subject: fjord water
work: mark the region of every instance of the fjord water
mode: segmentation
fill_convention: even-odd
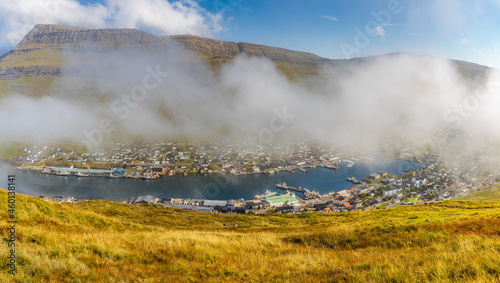
[[[230,199],[252,199],[256,193],[262,193],[268,190],[276,191],[275,187],[277,183],[285,182],[290,186],[307,188],[322,193],[334,192],[354,186],[345,179],[352,176],[358,179],[366,177],[372,173],[387,171],[391,174],[401,174],[407,169],[411,168],[424,167],[423,164],[377,157],[374,161],[364,162],[357,162],[351,167],[347,167],[347,162],[341,162],[338,170],[331,170],[321,167],[308,169],[306,173],[296,170],[294,174],[286,172],[281,172],[271,175],[258,174],[241,176],[220,175],[204,176],[163,176],[156,180],[113,179],[104,177],[82,178],[71,176],[66,177],[14,170],[7,164],[3,163],[0,167],[0,172],[3,177],[0,183],[0,187],[7,188],[7,174],[16,174],[16,192],[33,196],[71,196],[81,199],[101,199],[121,202],[126,200],[132,196],[149,195],[160,197],[211,199],[225,200]]]

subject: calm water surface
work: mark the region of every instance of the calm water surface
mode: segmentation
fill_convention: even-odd
[[[262,174],[242,176],[164,176],[154,180],[114,179],[98,177],[90,178],[79,178],[72,176],[66,177],[14,170],[7,163],[0,164],[0,187],[5,188],[7,183],[7,174],[16,174],[16,192],[34,196],[53,196],[58,195],[89,199],[102,199],[116,201],[124,201],[130,197],[148,194],[157,197],[196,198],[207,199],[252,199],[256,193],[262,193],[267,190],[274,190],[277,183],[285,182],[290,186],[308,188],[322,193],[335,192],[353,186],[346,178],[352,176],[359,179],[366,177],[372,173],[386,171],[392,174],[402,174],[404,170],[411,168],[424,167],[424,164],[389,159],[382,157],[377,157],[374,161],[366,162],[357,162],[350,168],[345,166],[349,163],[343,162],[339,164],[340,170],[331,170],[323,168],[311,168],[305,173],[298,171],[293,174],[286,172],[281,172],[271,175]]]

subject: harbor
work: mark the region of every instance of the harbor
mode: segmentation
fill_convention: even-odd
[[[449,173],[434,164],[428,166],[408,161],[378,159],[370,163],[356,162],[355,166],[340,166],[339,170],[326,170],[322,167],[311,168],[302,174],[291,174],[281,171],[270,174],[251,174],[244,176],[225,175],[165,176],[158,177],[153,181],[132,179],[124,177],[126,173],[122,167],[107,171],[88,171],[62,170],[55,168],[43,171],[21,170],[16,176],[21,193],[37,196],[58,202],[80,202],[85,200],[104,199],[136,205],[144,202],[171,208],[176,208],[207,212],[238,214],[259,213],[305,213],[310,211],[335,212],[366,210],[382,207],[439,201],[453,198],[470,192],[477,188],[488,188],[495,185],[491,181],[483,180],[478,184],[478,180],[470,179],[464,174],[459,182],[452,180]],[[90,174],[97,176],[105,176],[109,174],[108,178],[90,178]],[[145,170],[144,174],[151,174],[154,170]],[[84,175],[77,178],[78,173]],[[27,193],[24,188],[30,189]]]
[[[276,189],[278,189],[287,192],[291,191],[298,192],[303,194],[305,199],[309,199],[320,198],[321,196],[322,195],[315,191],[310,191],[309,189],[300,187],[298,188],[290,186],[283,182],[276,185]]]
[[[386,171],[392,174],[402,174],[404,169],[422,167],[422,164],[380,157],[372,161],[366,162],[357,162],[354,166],[347,168],[344,163],[339,163],[339,170],[329,170],[320,166],[313,168],[307,168],[307,172],[303,173],[297,169],[295,175],[284,171],[276,171],[271,174],[249,174],[245,175],[221,174],[204,175],[194,174],[186,176],[176,174],[172,176],[162,175],[153,180],[141,179],[140,174],[127,172],[129,177],[109,178],[110,171],[94,172],[99,173],[90,177],[78,177],[72,174],[67,176],[57,176],[54,172],[42,174],[42,170],[15,170],[4,162],[3,171],[19,175],[20,189],[25,194],[36,196],[70,195],[80,199],[103,199],[121,202],[135,195],[141,195],[145,194],[178,198],[205,199],[253,199],[255,194],[261,194],[268,190],[276,189],[276,185],[284,182],[296,188],[305,188],[323,194],[344,190],[353,186],[346,178],[353,176],[359,180],[368,176],[374,172],[381,172]],[[80,170],[82,174],[89,173],[89,170]],[[67,170],[76,174],[79,170]]]

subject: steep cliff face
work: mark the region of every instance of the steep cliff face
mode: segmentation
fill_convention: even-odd
[[[233,42],[216,40],[202,37],[198,36],[186,35],[177,35],[163,38],[172,38],[185,48],[197,54],[203,58],[221,61],[231,60],[240,53],[240,51],[237,44]]]
[[[291,78],[300,78],[311,74],[311,69],[314,69],[313,74],[317,73],[319,63],[329,60],[310,53],[294,51],[286,49],[247,43],[238,43],[225,41],[221,41],[190,35],[170,36],[187,49],[197,54],[214,65],[231,60],[239,54],[243,53],[249,56],[262,57],[266,57],[275,62],[281,70]]]
[[[140,50],[152,48],[165,48],[174,42],[197,55],[212,66],[214,70],[218,69],[222,63],[232,60],[239,54],[244,53],[250,56],[266,57],[276,62],[279,69],[291,79],[298,80],[318,73],[318,63],[326,60],[313,54],[254,44],[229,42],[196,36],[184,35],[158,37],[143,31],[132,29],[94,29],[57,25],[36,25],[15,48],[0,60],[0,93],[19,92],[31,95],[45,95],[50,89],[50,85],[41,86],[40,84],[50,84],[57,80],[62,74],[72,74],[76,76],[86,72],[82,71],[83,65],[72,65],[64,60],[63,51],[65,55],[89,52],[99,53],[112,52],[119,50]]]
[[[165,44],[164,40],[143,31],[131,29],[101,29],[97,30],[75,27],[56,25],[36,25],[15,48],[0,60],[0,93],[18,92],[31,95],[43,95],[50,91],[51,84],[63,74],[77,76],[85,72],[81,70],[86,67],[82,65],[72,65],[64,60],[63,52],[77,54],[83,52],[111,52],[118,49],[129,49],[133,50],[147,48],[157,45]]]
[[[90,43],[101,46],[104,48],[111,49],[118,47],[127,47],[125,46],[135,47],[162,42],[159,38],[146,32],[134,29],[90,29],[58,25],[36,25],[25,37],[14,50],[21,52],[32,46],[45,47],[55,47],[64,46],[75,49],[80,48],[86,44]]]

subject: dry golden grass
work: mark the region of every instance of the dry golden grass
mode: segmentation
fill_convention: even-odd
[[[134,206],[102,201],[94,201],[81,204],[58,204],[18,195],[17,200],[17,276],[8,275],[7,261],[3,260],[0,281],[5,282],[194,282],[202,281],[211,282],[225,280],[232,282],[453,282],[462,281],[491,282],[500,281],[500,203],[448,202],[435,205],[398,207],[394,209],[350,213],[264,216],[231,216],[166,209],[150,205]],[[3,242],[0,258],[7,259],[7,224],[5,220],[0,223]],[[6,191],[1,191],[0,200],[2,219],[7,217]]]

